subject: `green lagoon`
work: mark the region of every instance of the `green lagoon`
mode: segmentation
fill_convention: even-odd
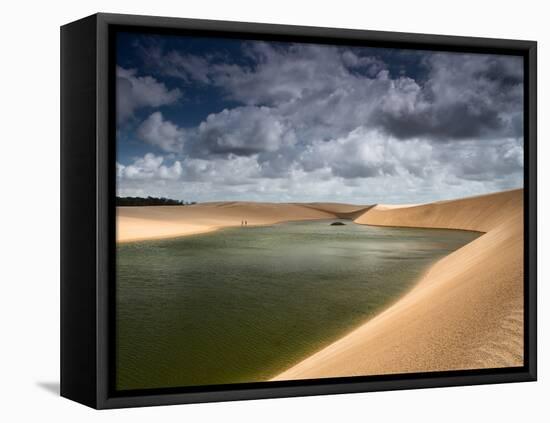
[[[350,221],[341,226],[330,226],[332,220],[285,223],[266,227],[229,228],[210,233],[168,240],[122,244],[117,246],[116,331],[116,385],[119,390],[265,381],[339,338],[393,302],[416,282],[420,274],[432,263],[476,238],[478,233],[448,230],[391,228],[357,225]]]

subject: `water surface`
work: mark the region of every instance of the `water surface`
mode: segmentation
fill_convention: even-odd
[[[311,221],[281,224],[265,227],[229,228],[211,233],[167,240],[117,245],[116,335],[116,389],[134,389],[265,381],[339,338],[394,301],[415,282],[421,273],[432,263],[476,238],[478,233],[448,230],[372,227],[346,222],[346,226],[330,226],[331,221]]]

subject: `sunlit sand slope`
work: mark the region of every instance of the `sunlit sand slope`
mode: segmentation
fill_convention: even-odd
[[[523,189],[494,194],[417,206],[399,208],[379,206],[372,208],[356,219],[357,224],[462,229],[486,232],[482,236],[439,261],[428,270],[413,289],[387,309],[347,335],[275,377],[276,380],[433,371],[519,366],[523,365]]]

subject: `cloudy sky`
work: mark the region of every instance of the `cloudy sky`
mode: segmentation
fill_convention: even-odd
[[[521,57],[339,46],[281,43],[211,38],[161,36],[120,33],[117,40],[117,191],[120,196],[162,196],[189,201],[247,200],[284,202],[331,201],[355,203],[418,203],[523,187],[523,63]]]

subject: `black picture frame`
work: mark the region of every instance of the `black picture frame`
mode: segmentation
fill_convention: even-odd
[[[537,42],[511,40],[356,30],[171,18],[98,13],[61,27],[61,396],[98,409],[218,401],[377,391],[511,382],[534,381],[537,376],[537,340],[536,314],[537,268],[536,263],[537,235],[536,90]],[[117,30],[178,34],[203,34],[228,37],[435,50],[523,55],[525,59],[524,109],[525,113],[524,137],[525,165],[524,177],[525,237],[524,260],[525,271],[524,366],[515,368],[472,370],[256,383],[116,392],[113,388],[113,343],[115,228],[115,177],[114,60],[113,35]]]

